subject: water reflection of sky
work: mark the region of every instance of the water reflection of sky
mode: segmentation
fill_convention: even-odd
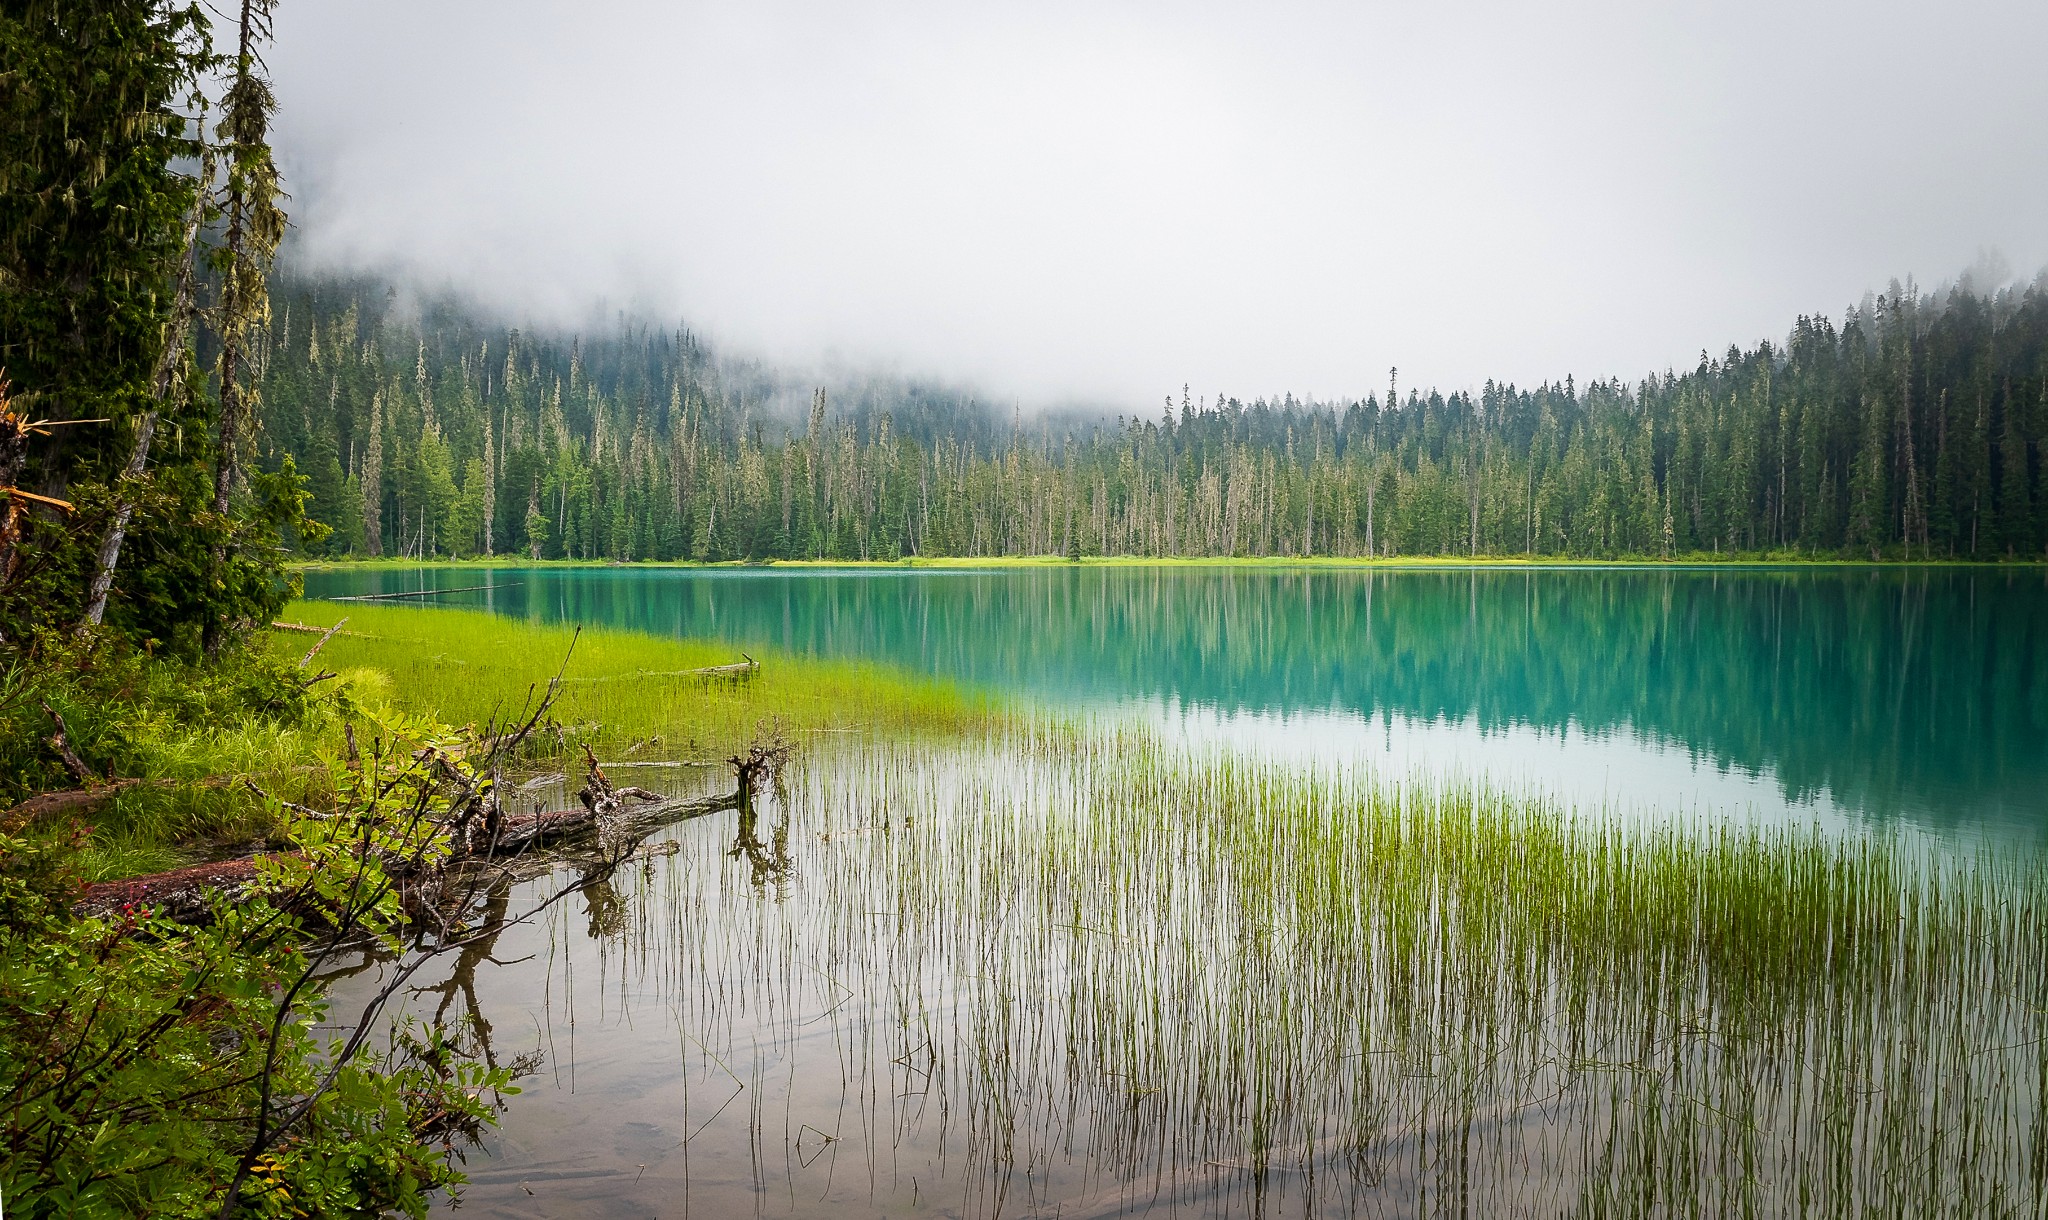
[[[1876,828],[1908,830],[1951,845],[2000,844],[2044,839],[2039,819],[2028,811],[1993,805],[1970,815],[1924,809],[1895,810],[1883,819],[1838,803],[1827,790],[1792,796],[1772,771],[1728,763],[1672,740],[1623,727],[1589,731],[1569,723],[1559,728],[1531,725],[1481,726],[1475,717],[1413,718],[1389,711],[1365,717],[1349,710],[1231,711],[1173,700],[1126,700],[1095,705],[1090,712],[1108,718],[1130,717],[1153,728],[1168,742],[1196,749],[1220,748],[1310,768],[1365,768],[1393,780],[1416,778],[1434,784],[1480,783],[1504,791],[1550,799],[1582,812],[1631,819],[1747,822],[1812,826],[1833,833],[1861,833]]]

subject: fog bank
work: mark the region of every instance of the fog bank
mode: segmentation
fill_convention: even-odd
[[[1638,374],[1781,333],[1798,312],[1836,311],[1893,275],[1941,280],[1994,246],[2023,271],[2048,261],[2048,82],[2035,60],[2048,39],[2048,6],[2031,3],[1558,4],[1173,4],[705,3],[358,0],[281,6],[271,61],[281,106],[276,127],[302,265],[392,267],[544,320],[587,320],[594,302],[689,320],[721,342],[807,365],[881,361],[1044,403],[1078,398],[1147,409],[1188,381],[1201,393],[1363,395],[1399,364],[1404,385]]]

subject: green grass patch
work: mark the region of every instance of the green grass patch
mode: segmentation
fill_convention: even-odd
[[[878,666],[763,655],[759,672],[745,681],[707,680],[681,672],[741,660],[729,646],[616,631],[540,625],[454,609],[298,603],[285,618],[325,626],[346,614],[350,622],[305,669],[296,665],[317,637],[299,632],[264,630],[248,647],[201,666],[149,656],[104,641],[88,645],[55,642],[49,655],[24,655],[0,671],[0,812],[37,793],[80,787],[48,743],[56,724],[44,705],[63,718],[70,744],[94,776],[142,781],[89,808],[57,812],[26,829],[42,837],[67,839],[87,828],[71,864],[88,881],[154,872],[281,843],[280,815],[257,794],[324,808],[354,706],[387,707],[478,728],[519,715],[559,672],[562,681],[545,730],[533,738],[536,765],[588,745],[604,759],[718,761],[771,724],[800,739],[981,732],[1002,719],[989,698]],[[338,678],[308,682],[331,669]]]
[[[535,623],[461,609],[302,602],[287,608],[284,620],[325,627],[347,615],[346,634],[330,639],[314,666],[336,671],[352,697],[383,701],[460,726],[504,722],[519,715],[558,673],[562,680],[551,716],[563,729],[560,744],[587,743],[606,758],[680,759],[719,757],[746,742],[768,721],[792,734],[955,734],[986,730],[1002,715],[988,696],[881,666],[763,653],[757,673],[745,680],[706,679],[687,672],[742,660],[732,645],[616,630]],[[317,637],[301,632],[271,631],[266,645],[275,656],[296,660]]]
[[[146,655],[109,636],[82,642],[65,637],[40,639],[0,664],[0,810],[9,809],[34,794],[81,788],[50,743],[60,716],[69,745],[96,785],[109,779],[140,780],[94,806],[58,812],[27,828],[37,835],[67,838],[82,827],[91,829],[76,857],[77,870],[89,880],[146,873],[245,848],[278,831],[277,817],[249,787],[251,783],[290,801],[319,800],[327,778],[320,758],[330,726],[328,702],[301,685],[302,674],[256,650],[233,650],[205,665]]]

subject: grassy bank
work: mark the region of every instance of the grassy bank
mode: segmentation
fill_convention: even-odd
[[[586,742],[605,760],[720,760],[771,723],[798,738],[916,733],[947,736],[983,730],[1001,716],[988,698],[876,666],[765,655],[750,681],[709,681],[682,672],[740,660],[727,646],[614,631],[543,626],[456,609],[299,603],[287,609],[285,620],[327,626],[346,613],[348,624],[305,670],[296,664],[318,637],[297,631],[263,631],[248,649],[204,666],[104,649],[0,672],[0,812],[39,792],[79,787],[46,743],[61,715],[70,745],[92,773],[130,781],[82,813],[65,810],[32,826],[41,835],[70,835],[81,815],[90,831],[76,851],[76,867],[90,881],[136,875],[248,851],[273,842],[281,823],[255,791],[317,807],[326,803],[330,765],[346,749],[342,729],[352,707],[389,708],[462,726],[512,717],[559,672],[562,680],[542,748],[566,756]],[[306,679],[329,670],[339,676],[302,686]]]

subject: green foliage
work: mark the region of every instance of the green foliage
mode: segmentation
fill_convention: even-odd
[[[173,440],[173,457],[132,490],[160,555],[177,556],[216,532],[202,512],[210,417],[203,394],[179,393],[160,405],[153,389],[184,251],[184,218],[197,202],[198,183],[174,165],[198,154],[197,88],[215,62],[200,8],[120,0],[13,5],[0,20],[0,58],[10,66],[0,83],[0,273],[0,361],[15,384],[18,408],[58,421],[97,420],[61,428],[31,451],[19,484],[80,505],[73,515],[40,508],[29,515],[18,569],[0,583],[0,619],[14,636],[31,626],[75,622],[91,578],[92,553],[112,511],[115,487],[143,413],[166,406],[158,430]],[[180,579],[145,559],[117,591],[122,602]]]
[[[200,7],[133,0],[23,0],[0,13],[0,144],[0,361],[37,415],[61,419],[107,416],[123,424],[144,406],[149,372],[157,358],[172,269],[182,252],[182,220],[193,201],[197,183],[169,168],[176,159],[196,156],[195,130],[180,109],[214,61]],[[66,439],[59,463],[72,470],[102,471],[126,457],[119,427]]]
[[[177,774],[181,740],[202,734],[219,735],[249,728],[274,733],[304,730],[317,721],[322,709],[290,666],[257,650],[240,651],[207,666],[148,655],[111,632],[79,638],[46,632],[16,651],[0,653],[0,808],[12,805],[34,793],[71,786],[73,782],[45,741],[54,728],[45,704],[65,719],[72,747],[90,767],[109,776],[160,778]],[[212,773],[216,758],[205,758],[184,769],[193,780]]]
[[[71,845],[0,835],[0,1188],[15,1216],[216,1215],[228,1201],[256,1216],[425,1214],[428,1192],[460,1179],[447,1161],[448,1140],[491,1119],[491,1095],[509,1089],[511,1072],[476,1064],[461,1030],[399,1031],[382,1057],[364,1050],[374,1013],[364,1013],[347,1039],[324,1043],[316,1032],[325,1015],[315,981],[335,942],[364,935],[397,950],[404,926],[397,872],[432,875],[448,855],[439,796],[445,776],[465,777],[454,738],[432,723],[389,717],[367,723],[382,744],[359,770],[333,767],[333,816],[291,816],[272,806],[295,852],[265,858],[245,893],[215,895],[207,923],[189,928],[133,903],[110,918],[75,917],[69,907],[78,881],[65,867]]]
[[[273,204],[278,186],[263,135],[271,101],[245,37],[221,116],[227,181],[217,200],[187,167],[216,160],[206,142],[202,87],[220,67],[200,7],[150,0],[32,1],[0,14],[0,113],[0,366],[14,382],[17,409],[63,424],[29,450],[19,486],[75,505],[75,512],[42,505],[29,513],[16,564],[0,578],[0,619],[10,637],[81,621],[103,542],[131,510],[105,621],[152,648],[189,652],[224,629],[264,620],[291,592],[278,560],[283,545],[316,546],[325,534],[304,518],[307,481],[282,462],[242,486],[233,455],[250,394],[224,360],[220,402],[194,361],[177,290],[190,260],[187,221],[224,220],[226,246],[210,262],[220,279],[213,338],[240,353],[265,317],[264,273],[284,220]],[[144,420],[154,420],[154,441],[138,456]]]

